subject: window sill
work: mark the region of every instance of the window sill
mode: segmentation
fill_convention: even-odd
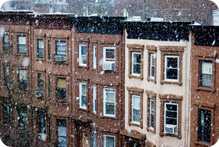
[[[210,145],[210,143],[200,141],[196,141],[195,144],[197,145],[201,145],[205,147],[209,147]]]
[[[176,138],[181,139],[181,136],[175,134],[171,134],[163,133],[163,136],[171,137],[175,137]]]
[[[148,127],[147,130],[149,132],[156,134],[156,129],[151,127]]]
[[[214,92],[216,90],[214,88],[206,87],[197,87],[197,91],[203,91]]]
[[[148,79],[148,82],[152,82],[156,84],[157,83],[155,78],[153,79],[148,77],[147,81]]]
[[[132,122],[131,120],[130,124],[131,126],[140,127],[141,127],[141,124],[136,122]]]
[[[129,79],[138,79],[143,80],[143,75],[135,75],[129,74]]]
[[[116,116],[108,115],[103,115],[102,118],[111,119],[116,119]]]
[[[161,82],[162,86],[164,84],[170,84],[182,86],[182,82],[177,81],[173,81],[163,80]]]

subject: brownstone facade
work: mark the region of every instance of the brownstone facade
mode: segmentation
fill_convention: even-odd
[[[107,18],[103,21],[102,19],[97,17],[89,18],[76,18],[66,15],[43,15],[35,16],[30,13],[12,13],[0,13],[0,23],[4,33],[9,34],[9,39],[10,45],[7,54],[4,48],[3,41],[0,41],[1,51],[0,49],[1,85],[0,91],[1,99],[1,129],[7,128],[4,122],[4,104],[12,104],[12,112],[11,119],[20,124],[17,119],[19,111],[16,111],[15,107],[24,106],[27,112],[28,128],[35,133],[33,144],[40,147],[39,133],[46,135],[43,142],[47,146],[57,146],[59,142],[60,128],[66,132],[61,134],[68,146],[83,147],[90,146],[93,131],[96,137],[95,141],[97,146],[104,146],[106,138],[114,139],[115,146],[121,146],[120,131],[123,126],[123,88],[124,48],[123,36],[122,29],[118,29],[112,33],[103,23],[110,23],[111,19],[117,22],[122,18]],[[104,114],[108,109],[104,95],[104,88],[111,88],[115,91],[114,113],[114,117],[109,117]],[[25,79],[25,86],[27,81],[27,88],[24,90],[11,90],[8,85],[4,86],[6,74],[5,65],[10,65],[13,89],[17,89],[17,79],[21,78]],[[103,70],[104,47],[114,48],[115,68],[113,65],[113,70]],[[79,83],[84,81],[87,86],[86,94],[87,102],[87,106],[86,110],[80,108],[80,92]],[[86,67],[80,67],[79,62],[79,47],[81,43],[87,45],[87,63]],[[97,21],[102,24],[101,29],[105,28],[109,33],[100,32],[100,30],[90,31],[88,26],[80,26],[80,21],[85,22],[87,24]],[[18,41],[25,44],[27,51],[20,53],[18,52],[19,46]],[[95,112],[93,111],[94,107],[93,98],[93,85],[96,85],[96,91]],[[46,118],[44,123],[39,119],[41,110],[47,113],[45,115]],[[93,68],[94,58],[93,46],[95,46],[96,69]],[[45,130],[40,130],[40,124],[45,124]],[[20,34],[26,37],[26,44],[23,38],[18,37]],[[93,28],[98,27],[94,23]],[[27,74],[27,80],[23,76]],[[19,68],[25,70],[20,72]],[[65,51],[59,49],[62,47]],[[117,24],[118,28],[121,25]]]
[[[218,52],[219,50],[217,40],[216,38],[218,29],[213,27],[194,27],[193,30],[192,48],[191,69],[191,116],[191,147],[205,147],[209,146],[213,144],[217,141],[219,134],[218,127],[218,117],[219,113],[218,108],[219,101],[218,100],[218,88],[219,84],[217,79],[219,78],[218,69],[219,69],[218,60]],[[210,73],[211,80],[208,82],[203,84],[202,81],[206,81],[206,79],[201,79],[203,70],[206,73]],[[210,67],[203,67],[202,62],[209,63]],[[211,36],[207,34],[215,34]],[[213,41],[215,38],[215,43],[212,43]],[[213,36],[213,40],[211,40]],[[208,69],[207,72],[205,70]]]

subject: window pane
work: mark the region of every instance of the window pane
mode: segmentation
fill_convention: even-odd
[[[105,109],[106,113],[107,114],[112,115],[116,114],[114,113],[115,109],[114,111],[115,108],[114,103],[107,103],[106,101],[105,107],[106,111]]]
[[[113,49],[106,49],[105,51],[106,59],[111,59],[111,60],[115,59],[115,50]]]
[[[140,74],[141,72],[141,54],[139,53],[132,53],[132,73],[135,74]]]
[[[167,69],[166,74],[166,78],[169,79],[178,79],[178,69]]]
[[[44,43],[43,39],[37,39],[37,57],[39,58],[43,58],[44,56]]]
[[[213,72],[213,67],[211,62],[204,62],[203,60],[202,65],[202,74],[212,74]]]
[[[198,112],[198,139],[199,141],[208,142],[208,144],[211,140],[211,121],[212,123],[211,118],[212,120],[211,116],[212,117],[211,115],[211,111],[203,109],[199,109]]]
[[[200,82],[200,85],[206,87],[212,87],[213,85],[213,67],[212,62],[204,61],[199,62],[201,63],[201,69],[200,80],[199,78]]]
[[[115,147],[114,144],[115,144],[115,140],[114,137],[106,136],[106,142],[105,140],[106,146],[107,147]]]
[[[166,105],[166,109],[169,110],[173,111],[177,111],[177,105],[167,104]]]
[[[58,40],[57,42],[56,40],[56,55],[66,56],[67,46],[67,45],[66,41],[62,40]]]
[[[178,58],[172,57],[167,57],[167,67],[172,68],[178,68]]]
[[[58,120],[57,124],[58,122],[58,147],[67,147],[67,134],[66,121],[64,120]]]
[[[116,114],[115,113],[115,108],[116,94],[114,89],[105,88],[104,91],[104,96],[105,110],[105,114],[112,115]]]

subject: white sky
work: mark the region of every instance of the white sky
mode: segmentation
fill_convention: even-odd
[[[7,1],[11,1],[9,0],[0,0],[0,9],[2,5],[2,4]],[[210,0],[216,3],[219,8],[219,0]]]

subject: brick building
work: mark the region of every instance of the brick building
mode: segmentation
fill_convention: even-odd
[[[28,130],[34,134],[31,146],[42,146],[41,143],[47,146],[73,146],[77,147],[96,146],[121,146],[120,137],[120,131],[123,126],[123,79],[124,57],[123,30],[119,22],[124,18],[105,17],[101,18],[97,17],[80,17],[76,18],[69,15],[36,15],[26,12],[1,12],[0,15],[1,32],[2,36],[0,56],[1,68],[1,87],[0,91],[1,99],[1,132],[12,124],[19,136],[19,131]],[[4,136],[12,135],[6,131]],[[2,138],[7,141],[7,138]]]
[[[218,59],[219,46],[218,39],[219,31],[218,27],[211,27],[207,26],[205,27],[197,26],[193,26],[192,31],[192,48],[191,73],[192,80],[191,89],[191,100],[192,98],[191,105],[191,147],[204,147],[209,146],[215,143],[219,136],[219,128],[218,124],[219,120],[218,116],[219,114],[218,106],[219,102],[218,89],[219,85],[218,81],[219,75],[218,68],[219,70]]]

